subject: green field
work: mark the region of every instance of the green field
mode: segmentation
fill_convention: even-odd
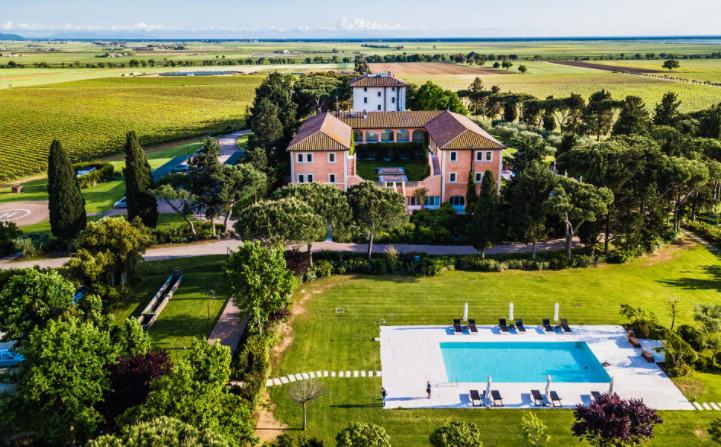
[[[405,160],[399,161],[369,160],[357,161],[357,172],[359,176],[367,180],[370,180],[375,182],[379,180],[378,177],[377,168],[386,167],[403,167],[408,181],[420,181],[424,179],[423,173],[428,163],[422,160]]]
[[[189,353],[183,347],[189,348],[193,339],[207,339],[216,323],[229,297],[222,283],[219,273],[186,273],[182,283],[149,331],[153,349],[168,350],[174,359],[176,351],[180,357]],[[174,269],[173,262],[163,261],[168,274],[148,275],[143,283],[133,295],[119,307],[115,314],[117,321],[122,321],[129,317],[138,317],[150,300],[167,279]],[[207,294],[209,290],[214,290],[216,299],[212,300],[212,293]]]
[[[59,138],[74,161],[94,159],[116,153],[123,147],[126,131],[136,130],[142,145],[160,144],[180,139],[194,137],[209,131],[217,132],[242,128],[245,109],[254,96],[255,87],[261,83],[263,76],[173,79],[163,78],[123,78],[90,80],[47,86],[0,90],[0,103],[5,104],[0,110],[0,150],[0,182],[44,171],[49,147],[53,137]]]
[[[291,322],[293,342],[282,356],[274,358],[273,378],[302,371],[377,370],[381,369],[379,347],[372,339],[378,336],[378,322],[384,320],[390,325],[448,324],[462,314],[464,304],[469,303],[469,316],[481,324],[496,324],[498,318],[506,315],[509,301],[514,302],[516,315],[530,325],[552,316],[556,301],[571,324],[620,324],[626,321],[618,314],[619,304],[628,303],[654,312],[665,326],[670,323],[663,306],[667,295],[672,289],[686,299],[688,305],[699,302],[721,303],[719,280],[721,258],[704,247],[685,244],[664,248],[656,255],[635,260],[625,265],[607,265],[595,268],[544,272],[510,271],[495,273],[451,272],[442,277],[423,279],[411,277],[348,275],[318,281],[299,287],[293,295],[295,319]],[[353,421],[374,422],[389,431],[394,446],[427,446],[429,433],[449,419],[470,420],[480,424],[484,445],[520,445],[518,425],[525,411],[513,410],[484,411],[456,410],[382,410],[379,394],[381,379],[346,380],[325,380],[326,395],[309,406],[309,434],[332,446],[336,433]],[[660,412],[665,422],[657,428],[657,438],[651,446],[712,445],[705,431],[715,412]],[[535,412],[549,427],[553,445],[579,444],[570,434],[571,410]],[[302,421],[300,406],[288,400],[285,387],[271,387],[270,391],[277,419],[296,429]],[[694,388],[693,395],[720,400],[721,376],[713,374],[696,374],[682,383],[684,390]],[[680,322],[691,323],[691,313],[685,313]],[[344,308],[346,313],[336,314],[335,308]]]
[[[125,195],[124,177],[120,176],[117,180],[101,183],[91,188],[80,190],[86,201],[86,213],[102,213],[113,207],[114,203]],[[23,201],[31,201],[48,200],[47,188],[47,178],[33,179],[23,183],[23,192],[19,194],[13,194],[10,187],[0,187],[0,203]],[[166,163],[177,156],[193,153],[200,148],[200,142],[180,145],[157,150],[152,150],[146,154],[153,170]],[[124,155],[113,157],[112,163],[117,173],[121,173],[124,166]]]

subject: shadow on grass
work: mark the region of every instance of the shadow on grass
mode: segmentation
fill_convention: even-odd
[[[673,279],[660,280],[659,282],[669,287],[674,287],[692,290],[715,290],[721,293],[721,266],[715,265],[711,265],[707,266],[701,267],[705,274],[713,278],[694,278],[690,277]],[[717,253],[712,251],[720,260],[721,258]],[[691,272],[684,272],[690,274]]]

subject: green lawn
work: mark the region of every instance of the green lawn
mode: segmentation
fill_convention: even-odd
[[[372,160],[357,161],[357,172],[359,176],[365,179],[373,181],[378,181],[377,167],[404,167],[408,181],[420,181],[425,178],[423,174],[427,166],[427,162],[423,160],[408,160],[394,161]]]
[[[97,184],[96,187],[80,190],[86,201],[86,213],[99,213],[104,212],[113,207],[115,203],[125,195],[125,184],[122,175],[116,180]],[[47,177],[28,181],[23,183],[23,192],[19,194],[13,194],[10,187],[0,187],[0,203],[5,203],[23,201],[35,201],[48,200],[47,187]],[[147,153],[148,160],[152,168],[156,169],[177,156],[194,153],[200,146],[200,142],[175,146],[153,151]],[[116,157],[110,161],[114,166],[116,172],[121,174],[124,167],[124,156]]]
[[[378,335],[378,321],[384,320],[391,325],[447,324],[462,314],[465,302],[469,303],[469,315],[481,324],[493,324],[507,313],[508,302],[515,302],[515,315],[532,325],[552,316],[554,303],[560,303],[561,314],[572,324],[620,324],[625,320],[618,315],[619,303],[628,303],[653,311],[663,325],[671,323],[662,308],[671,287],[691,304],[699,302],[721,302],[721,258],[703,247],[678,245],[665,248],[656,256],[636,260],[626,265],[609,265],[596,268],[544,272],[507,271],[500,273],[451,272],[440,278],[421,279],[408,277],[348,275],[335,277],[300,286],[294,294],[294,305],[302,308],[292,324],[294,341],[280,360],[275,359],[273,377],[304,371],[377,370],[381,368],[378,343],[371,340]],[[394,445],[427,446],[429,433],[449,418],[475,421],[481,425],[485,445],[520,445],[517,426],[525,410],[487,411],[449,410],[381,410],[379,397],[380,379],[326,381],[326,396],[309,407],[309,432],[333,446],[334,435],[351,421],[372,422],[384,426],[391,436]],[[697,437],[696,430],[705,429],[714,413],[708,412],[662,412],[665,422],[657,431],[656,446],[697,445],[710,445],[710,441]],[[570,435],[571,411],[544,411],[535,413],[549,426],[554,442],[578,444]],[[300,407],[289,400],[283,387],[272,387],[272,401],[277,404],[276,417],[295,429],[300,422]],[[721,378],[712,374],[698,374],[693,377],[700,391],[695,394],[717,398],[721,389]],[[681,322],[691,322],[691,314],[681,317]],[[336,314],[335,308],[344,308],[346,313]]]
[[[184,224],[185,220],[177,213],[171,214],[160,214],[159,217],[157,227],[160,228],[166,228],[169,224],[173,227]],[[25,233],[41,232],[51,234],[50,221],[45,221],[37,224],[30,225],[19,228]],[[100,219],[99,214],[94,216],[88,216],[88,222]],[[195,217],[190,216],[191,221],[196,221]],[[127,215],[122,215],[122,217],[127,218]]]
[[[186,273],[182,283],[149,331],[153,348],[169,350],[172,354],[177,350],[181,356],[188,352],[183,347],[189,348],[193,339],[207,339],[222,311],[229,296],[218,272],[210,273]],[[115,315],[118,322],[130,317],[137,317],[167,279],[174,268],[172,261],[164,261],[168,274],[147,276],[144,282],[133,295],[116,310]],[[215,291],[215,299],[208,300],[206,294],[210,290]]]

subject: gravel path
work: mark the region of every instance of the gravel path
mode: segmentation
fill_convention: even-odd
[[[144,261],[153,261],[211,255],[222,255],[228,253],[228,249],[235,251],[243,242],[233,239],[225,239],[219,241],[187,245],[170,245],[149,249],[144,256]],[[386,246],[392,246],[401,253],[416,251],[436,255],[456,255],[477,254],[478,252],[470,246],[444,246],[401,244],[374,244],[373,253],[384,253]],[[0,270],[15,268],[29,268],[36,265],[47,268],[58,268],[70,258],[65,257],[43,260],[20,262],[11,262],[6,258],[0,261]],[[313,243],[313,252],[326,251],[331,251],[353,253],[364,253],[368,250],[366,244],[326,242]],[[520,243],[511,243],[496,246],[485,253],[489,254],[512,253],[529,253],[533,246]],[[539,259],[547,248],[552,251],[562,250],[565,246],[564,239],[558,238],[539,243],[537,248]],[[574,239],[574,247],[580,246],[580,242]],[[304,246],[301,250],[307,250]]]

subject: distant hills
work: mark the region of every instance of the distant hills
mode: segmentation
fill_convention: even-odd
[[[0,33],[0,41],[10,41],[23,40],[27,40],[21,36],[14,34],[6,34]]]

